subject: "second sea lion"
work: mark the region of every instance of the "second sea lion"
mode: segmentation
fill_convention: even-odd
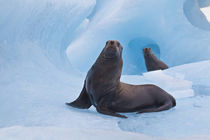
[[[152,48],[145,48],[144,47],[143,52],[144,57],[147,70],[147,71],[162,70],[167,69],[168,67],[165,63],[157,58],[153,53],[151,49]]]

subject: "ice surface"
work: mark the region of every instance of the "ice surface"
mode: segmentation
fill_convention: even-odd
[[[122,140],[137,140],[141,139],[146,140],[167,140],[167,138],[157,138],[140,134],[127,132],[117,131],[107,131],[101,130],[75,129],[68,128],[52,127],[27,127],[13,126],[15,127],[1,129],[0,132],[0,139],[7,140],[13,140],[15,136],[15,140],[25,140],[27,135],[27,140],[38,140],[36,139],[43,140],[61,140],[59,139],[66,140],[88,140],[86,139],[95,140],[107,140],[107,139],[111,140],[115,140],[120,138]],[[203,136],[184,137],[182,138],[173,138],[173,140],[206,140],[210,139],[210,137],[205,135]]]
[[[37,135],[42,139],[74,139],[78,137],[82,139],[116,139],[117,135],[122,139],[181,139],[178,137],[185,139],[209,139],[210,129],[210,115],[209,111],[210,103],[210,46],[210,31],[206,28],[209,24],[199,9],[208,6],[208,0],[204,2],[181,0],[177,1],[161,0],[157,2],[157,0],[112,0],[21,0],[1,0],[0,5],[0,126],[0,139],[15,139],[19,140],[28,139],[37,139]],[[118,39],[124,47],[123,57],[124,63],[122,81],[133,84],[156,84],[174,96],[177,100],[177,107],[164,112],[143,114],[127,113],[128,119],[122,119],[100,114],[92,107],[88,110],[80,110],[66,106],[65,102],[73,101],[79,95],[87,71],[95,60],[108,39]],[[142,52],[142,48],[149,45],[157,57],[167,63],[171,68],[167,70],[146,73]],[[198,62],[188,64],[190,62]]]
[[[59,139],[66,140],[88,140],[86,139],[95,140],[108,140],[106,139],[113,140],[119,139],[126,140],[137,140],[141,139],[148,140],[158,140],[157,138],[153,138],[142,134],[138,134],[126,132],[118,131],[108,131],[93,129],[94,130],[82,129],[83,128],[77,129],[68,128],[50,127],[19,127],[14,127],[2,129],[0,131],[0,139],[4,140],[16,138],[16,140],[24,140],[27,135],[27,139],[34,140],[38,140],[36,139],[43,140],[61,140]]]
[[[207,97],[203,96],[198,96],[193,98],[181,99],[177,100],[177,106],[174,108],[170,110],[162,112],[137,115],[130,115],[128,119],[119,121],[119,126],[122,130],[141,133],[152,136],[164,136],[169,138],[172,137],[188,136],[197,135],[208,135],[210,132],[208,128],[210,123],[209,118],[210,117],[209,110],[210,105],[209,104],[210,97],[208,95]]]
[[[210,95],[210,81],[209,83],[210,75],[209,68],[207,67],[210,67],[210,61],[208,60],[209,61],[204,61],[196,63],[186,64],[182,66],[179,66],[166,70],[166,73],[170,74],[168,75],[173,75],[173,73],[180,73],[185,75],[185,79],[193,82],[193,88],[195,92],[195,94],[204,95]]]
[[[119,126],[122,130],[141,133],[154,136],[164,136],[168,137],[175,136],[189,136],[193,134],[209,134],[208,127],[210,123],[209,117],[210,117],[209,110],[208,112],[210,106],[209,102],[210,98],[210,84],[209,80],[210,73],[206,70],[210,68],[210,61],[202,61],[202,62],[187,64],[180,66],[175,67],[162,71],[156,71],[145,73],[141,76],[129,76],[130,78],[122,76],[122,80],[135,84],[140,83],[151,83],[156,84],[166,90],[174,96],[177,100],[177,106],[170,110],[163,112],[155,113],[151,113],[139,115],[129,114],[129,119],[118,122]],[[133,77],[134,81],[135,82],[131,82]]]
[[[134,76],[122,76],[122,81],[127,83],[136,84],[134,85],[141,84],[145,84],[145,83],[149,84],[153,84],[157,85],[165,90],[172,95],[177,99],[181,98],[194,96],[194,92],[192,88],[192,82],[190,81],[184,80],[184,76],[183,74],[174,72],[172,77],[170,74],[166,74],[166,72],[165,71],[157,70],[159,71],[155,71],[144,73],[143,72],[143,76],[138,75]]]

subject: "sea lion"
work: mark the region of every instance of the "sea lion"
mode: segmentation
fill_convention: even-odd
[[[162,70],[167,69],[168,67],[165,63],[158,59],[153,53],[151,49],[152,48],[145,48],[144,47],[143,52],[144,57],[147,70],[147,71]]]
[[[109,40],[111,41],[107,41],[105,46],[96,61],[88,72],[85,80],[83,88],[78,98],[74,101],[70,103],[65,104],[78,108],[83,109],[88,109],[92,105],[94,105],[99,113],[118,117],[127,118],[127,117],[116,112],[135,112],[139,113],[148,112],[155,112],[169,109],[175,106],[176,102],[174,98],[169,94],[165,91],[159,87],[151,84],[143,85],[132,85],[120,82],[121,75],[123,63],[122,56],[122,52],[123,48],[119,42],[114,40]]]

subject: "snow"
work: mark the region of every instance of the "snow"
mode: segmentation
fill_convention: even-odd
[[[77,139],[82,140],[88,140],[86,139],[96,140],[100,139],[101,140],[108,140],[106,139],[113,140],[117,139],[126,140],[131,140],[129,139],[136,140],[142,139],[147,140],[165,140],[167,139],[162,137],[158,138],[157,138],[140,134],[128,132],[116,131],[108,131],[98,130],[78,129],[65,128],[53,127],[29,127],[13,126],[15,127],[5,128],[0,130],[0,139],[9,140],[13,140],[14,138],[20,140],[25,140],[27,135],[27,140],[37,140],[37,139],[41,140],[45,140],[47,139],[52,140],[56,140],[60,139],[65,140],[73,140]],[[173,138],[173,140],[208,140],[210,137],[206,135],[201,135],[203,136],[183,137],[177,138]]]
[[[155,139],[141,134],[137,134],[133,133],[118,131],[108,131],[98,130],[78,129],[72,129],[53,127],[23,127],[15,126],[17,127],[5,128],[0,130],[0,139],[12,139],[15,137],[16,139],[25,140],[27,135],[27,139],[34,140],[38,140],[36,139],[43,140],[49,139],[52,140],[60,140],[58,139],[67,140],[77,140],[75,139],[84,140],[90,139],[93,140],[99,140],[97,139],[104,140],[108,139],[113,140],[118,139],[120,136],[120,139],[125,140],[131,139],[134,140],[139,140],[139,138],[142,138],[146,140],[153,140]]]
[[[182,0],[176,1],[162,0],[158,1],[154,0],[113,0],[37,0],[9,0],[0,2],[0,124],[0,139],[8,140],[39,139],[49,140],[54,139],[118,139],[146,139],[150,140],[165,139],[188,139],[195,140],[199,139],[206,140],[210,139],[210,115],[209,111],[210,105],[210,39],[209,23],[202,10],[209,6],[209,0],[198,1],[194,0]],[[128,119],[124,119],[98,114],[93,106],[86,111],[65,106],[65,102],[73,101],[80,93],[87,71],[93,63],[108,39],[118,39],[124,47],[123,56],[124,63],[121,81],[132,84],[156,84],[174,96],[177,101],[177,106],[167,111],[141,114],[127,113]],[[157,57],[169,64],[170,70],[146,72],[142,51],[144,46],[150,46]]]
[[[210,6],[203,8],[201,8],[201,10],[205,15],[208,21],[210,22]]]

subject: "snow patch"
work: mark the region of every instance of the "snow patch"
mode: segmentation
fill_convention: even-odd
[[[76,129],[69,128],[55,127],[32,127],[12,126],[14,127],[0,129],[0,139],[5,140],[15,139],[16,140],[26,140],[24,139],[31,140],[80,140],[88,140],[86,139],[93,140],[107,140],[107,139],[111,140],[115,140],[120,138],[122,140],[130,140],[128,139],[137,140],[141,139],[148,140],[160,140],[160,138],[153,138],[142,134],[138,134],[129,132],[105,130],[91,129],[82,129],[84,128]]]
[[[201,8],[201,10],[204,14],[209,22],[210,22],[210,6],[203,8]]]
[[[142,134],[128,132],[118,131],[103,130],[93,129],[81,129],[83,128],[77,129],[58,127],[28,127],[18,126],[14,126],[12,127],[0,129],[0,139],[5,140],[34,140],[61,140],[59,139],[66,140],[88,140],[86,139],[95,140],[107,140],[107,139],[111,140],[115,140],[120,138],[122,140],[137,140],[141,139],[146,140],[169,140],[168,138],[158,137],[153,137]],[[206,135],[201,135],[203,136],[182,137],[178,138],[173,138],[170,140],[209,140],[210,136]]]

